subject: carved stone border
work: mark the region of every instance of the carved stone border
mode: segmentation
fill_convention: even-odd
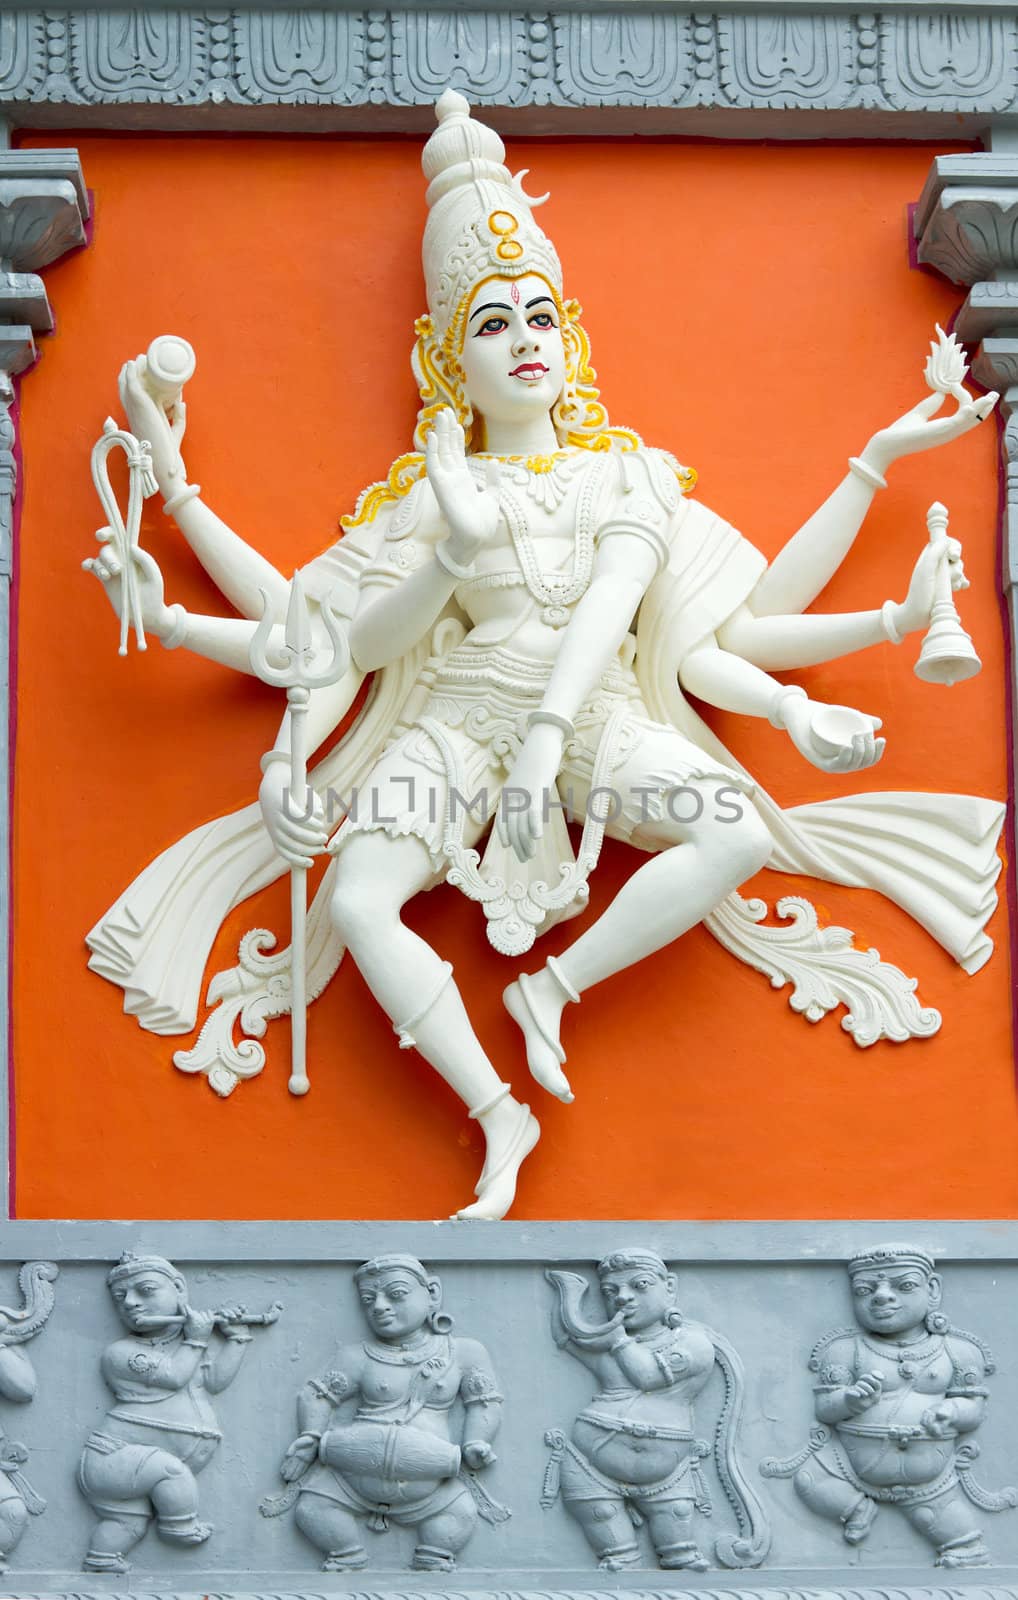
[[[521,9],[496,1],[389,9],[334,1],[333,5],[49,7],[0,6],[0,114],[16,126],[69,125],[133,128],[410,129],[423,126],[428,104],[450,83],[484,106],[503,108],[504,125],[535,132],[696,133],[712,136],[851,137],[979,136],[990,119],[1018,119],[1018,16],[1008,0],[893,0],[874,10],[839,0],[745,0],[720,8],[647,0],[593,0]]]
[[[695,0],[567,0],[523,10],[506,0],[423,0],[413,9],[384,9],[342,0],[312,7],[293,0],[215,5],[42,5],[0,0],[0,221],[5,177],[17,158],[46,161],[44,152],[5,152],[6,135],[17,128],[74,126],[131,129],[394,132],[426,129],[435,95],[450,82],[486,108],[493,124],[524,134],[692,134],[714,138],[979,138],[993,134],[995,207],[1009,210],[1008,182],[1018,197],[1018,10],[1011,0],[887,0],[876,10],[861,9],[859,0],[732,0],[720,9],[698,6]],[[42,283],[8,254],[0,279],[0,791],[7,786],[8,601],[17,463],[11,406],[14,376],[35,358],[34,336],[52,327]],[[1018,301],[989,256],[970,273],[964,337],[982,340],[979,370],[1008,389],[1007,412],[1018,404]],[[18,181],[38,181],[42,206],[52,197],[46,185],[64,183],[63,243],[35,264],[41,267],[81,240],[88,203],[75,151],[64,151],[65,172],[17,172]],[[1013,672],[1018,666],[1018,418],[1007,429],[1008,508],[1004,578],[1010,609]],[[0,990],[6,991],[9,951],[7,908],[8,815],[0,806]],[[0,1180],[7,1165],[6,1031],[0,1018]],[[943,183],[924,197],[923,226],[937,227]],[[7,1186],[0,1182],[0,1218],[9,1214]]]

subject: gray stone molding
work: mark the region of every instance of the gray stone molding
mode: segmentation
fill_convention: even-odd
[[[1010,640],[1012,717],[1018,704],[1018,417],[1018,151],[1009,151],[1007,134],[988,153],[936,157],[917,206],[914,221],[918,259],[969,290],[954,325],[959,337],[979,347],[972,368],[975,379],[1002,394],[1004,475],[1003,534],[1001,544],[1001,579],[1008,613]],[[1012,795],[1018,778],[1018,751],[1013,750]]]
[[[38,355],[34,335],[51,332],[54,323],[40,270],[84,242],[89,203],[76,151],[12,151],[0,148],[0,714],[0,795],[8,795],[10,759],[7,734],[10,693],[10,595],[16,522],[18,468],[15,423],[15,377],[30,368]],[[0,993],[7,997],[9,971],[9,890],[10,820],[6,802],[0,808]],[[8,1213],[7,1082],[8,1033],[5,1021],[0,1033],[0,1216]],[[5,69],[5,21],[0,17],[0,74]]]
[[[20,1537],[0,1589],[4,1595],[178,1594],[369,1595],[478,1594],[572,1600],[573,1595],[695,1593],[773,1599],[887,1600],[1013,1600],[1018,1592],[1018,1516],[993,1518],[993,1567],[941,1576],[928,1549],[893,1508],[884,1510],[864,1551],[850,1551],[830,1529],[803,1516],[787,1486],[758,1477],[757,1465],[811,1423],[809,1348],[826,1330],[853,1318],[843,1261],[860,1250],[902,1236],[902,1223],[773,1224],[567,1223],[483,1225],[443,1223],[23,1223],[0,1226],[0,1284],[10,1285],[21,1250],[38,1249],[59,1268],[54,1309],[30,1348],[39,1388],[29,1408],[0,1395],[0,1426],[24,1440],[24,1474],[45,1504]],[[750,1582],[745,1565],[715,1559],[703,1574],[654,1572],[648,1555],[626,1574],[597,1570],[580,1529],[556,1507],[542,1508],[547,1460],[545,1429],[589,1408],[592,1375],[546,1336],[554,1299],[546,1266],[586,1269],[600,1255],[653,1247],[675,1273],[675,1303],[681,1318],[668,1363],[704,1325],[742,1358],[745,1404],[734,1406],[732,1440],[774,1528],[774,1544]],[[279,1492],[279,1465],[294,1438],[293,1393],[312,1374],[339,1390],[339,1372],[351,1374],[365,1331],[352,1269],[367,1256],[418,1253],[425,1247],[463,1351],[488,1350],[506,1400],[488,1491],[512,1510],[512,1518],[477,1527],[454,1572],[408,1572],[417,1532],[395,1516],[387,1532],[365,1526],[366,1569],[326,1573],[291,1509],[267,1520],[257,1509],[264,1494]],[[150,1527],[131,1552],[131,1575],[80,1573],[96,1521],[75,1475],[83,1441],[93,1439],[98,1461],[112,1463],[111,1441],[154,1385],[167,1395],[148,1415],[170,1433],[171,1392],[192,1380],[209,1334],[197,1326],[183,1334],[200,1347],[172,1384],[157,1375],[190,1348],[137,1328],[128,1339],[107,1287],[107,1273],[126,1246],[143,1257],[172,1252],[186,1304],[230,1327],[281,1300],[279,1319],[253,1332],[241,1370],[214,1375],[229,1347],[220,1333],[211,1337],[207,1386],[222,1441],[194,1465],[211,1537],[193,1549],[168,1544]],[[1013,1357],[1013,1307],[1018,1285],[1018,1223],[928,1223],[903,1228],[922,1250],[936,1253],[945,1275],[944,1307],[953,1323],[977,1328],[997,1354],[978,1473],[981,1484],[1000,1485],[1013,1476],[1012,1416],[1018,1399],[1018,1362]],[[705,1551],[732,1525],[716,1448],[701,1457],[708,1505],[698,1511]],[[731,1394],[723,1362],[696,1396],[696,1436],[715,1440]],[[376,1376],[390,1386],[402,1368],[394,1343]],[[348,1397],[340,1421],[356,1429],[355,1400]],[[118,1489],[108,1475],[95,1494],[106,1502]],[[337,1426],[304,1415],[298,1428]],[[0,1451],[0,1492],[9,1469]]]
[[[518,131],[697,132],[717,136],[978,136],[990,119],[1018,119],[1018,15],[1004,0],[900,1],[868,11],[840,0],[787,0],[781,6],[745,0],[718,9],[650,0],[518,9],[490,0],[485,4],[389,9],[333,5],[69,7],[6,6],[0,10],[0,113],[16,125],[193,128],[411,129],[421,127],[431,101],[450,83],[481,105],[504,109],[504,122]]]

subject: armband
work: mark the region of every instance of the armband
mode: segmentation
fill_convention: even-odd
[[[784,715],[784,704],[789,698],[808,699],[805,689],[800,686],[781,686],[773,697],[768,712],[768,719],[772,727],[779,731],[784,731],[787,726]]]
[[[887,481],[879,472],[860,457],[851,457],[848,461],[848,466],[851,473],[865,483],[872,489],[876,490],[888,488]]]
[[[898,603],[888,598],[882,605],[880,609],[882,624],[887,638],[893,645],[900,645],[903,641],[904,636],[899,630],[895,614],[899,609]]]
[[[174,603],[169,609],[174,619],[171,629],[161,640],[163,647],[170,650],[178,648],[185,640],[190,615],[180,603]]]
[[[434,547],[434,558],[445,571],[459,582],[468,580],[475,575],[475,568],[472,562],[468,565],[464,565],[456,561],[445,548],[445,540]]]
[[[260,769],[264,775],[272,764],[284,762],[289,766],[291,762],[291,756],[289,752],[276,749],[272,749],[264,754],[260,759]]]
[[[551,710],[541,707],[531,711],[527,716],[527,727],[532,729],[535,725],[547,724],[558,728],[566,740],[576,738],[576,729],[572,720]]]
[[[163,503],[163,512],[169,515],[174,515],[184,505],[201,494],[201,485],[186,485]]]

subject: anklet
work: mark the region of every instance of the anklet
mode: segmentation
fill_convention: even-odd
[[[393,1024],[393,1030],[398,1036],[400,1049],[408,1049],[415,1048],[417,1042],[411,1030],[425,1018],[439,998],[452,976],[453,970],[452,964],[446,961],[442,963],[442,976],[428,1003],[402,1024]]]
[[[546,961],[546,967],[561,990],[567,996],[567,1000],[578,1004],[581,998],[580,994],[571,983],[562,970],[557,958],[549,956]]]
[[[493,1109],[512,1093],[512,1088],[509,1083],[501,1082],[497,1091],[489,1099],[477,1106],[468,1110],[468,1117],[477,1120]]]

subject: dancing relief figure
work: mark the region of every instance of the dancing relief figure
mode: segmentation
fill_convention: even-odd
[[[726,1340],[705,1325],[684,1319],[676,1304],[676,1279],[659,1256],[643,1248],[608,1254],[597,1266],[600,1291],[609,1319],[596,1325],[584,1319],[582,1302],[589,1284],[577,1274],[553,1270],[546,1274],[558,1294],[551,1327],[555,1342],[590,1370],[599,1390],[575,1420],[571,1436],[552,1428],[545,1436],[551,1451],[541,1502],[549,1510],[558,1497],[580,1525],[601,1569],[615,1570],[644,1565],[635,1531],[645,1523],[658,1565],[663,1569],[705,1571],[712,1565],[733,1568],[759,1566],[768,1552],[770,1535],[765,1513],[744,1477],[737,1449],[744,1390],[742,1362]],[[697,1540],[696,1519],[713,1513],[703,1465],[710,1455],[739,1532],[717,1535],[710,1560]],[[718,1365],[726,1392],[714,1430],[713,1445],[697,1436],[694,1406]]]
[[[23,1264],[17,1278],[24,1302],[20,1309],[0,1308],[0,1398],[23,1406],[34,1399],[37,1387],[36,1373],[26,1353],[19,1347],[40,1332],[53,1309],[55,1297],[53,1288],[59,1269],[51,1262],[37,1261]],[[9,1559],[25,1531],[30,1516],[40,1516],[46,1509],[46,1502],[35,1490],[22,1470],[28,1459],[27,1448],[0,1429],[0,1572],[6,1572]]]
[[[523,955],[541,932],[582,911],[605,834],[640,852],[630,882],[562,955],[512,981],[504,993],[531,1075],[544,1092],[571,1101],[560,1028],[565,1007],[702,921],[729,950],[792,991],[812,1021],[844,1002],[856,1042],[929,1035],[941,1019],[914,999],[914,982],[836,928],[821,931],[807,901],[783,902],[793,927],[762,926],[767,907],[736,892],[762,866],[880,890],[909,912],[971,973],[987,959],[1002,804],[965,795],[867,794],[779,809],[684,698],[770,721],[805,761],[825,772],[853,772],[877,762],[884,747],[875,715],[820,703],[775,676],[921,631],[964,581],[959,545],[941,530],[920,553],[904,600],[845,615],[803,614],[845,559],[888,468],[901,456],[954,440],[985,418],[995,397],[973,400],[954,375],[910,411],[873,435],[833,493],[770,564],[734,528],[689,497],[696,474],[609,420],[597,392],[577,303],[565,297],[560,262],[497,136],[450,90],[423,156],[429,212],[422,251],[429,313],[418,321],[413,366],[422,401],[412,450],[362,496],[341,540],[300,574],[309,609],[307,652],[335,644],[336,614],[346,617],[352,662],[341,678],[308,691],[305,730],[312,751],[341,722],[367,672],[375,674],[371,695],[346,735],[310,774],[307,805],[288,803],[294,765],[289,711],[265,757],[258,805],[200,826],[150,864],[88,935],[92,968],[124,989],[124,1006],[144,1028],[171,1035],[194,1027],[205,960],[226,913],[288,868],[299,874],[324,850],[332,858],[305,921],[307,990],[320,993],[348,948],[404,1048],[415,1047],[456,1092],[485,1134],[487,1159],[465,1217],[500,1219],[512,1205],[519,1168],[540,1137],[536,1115],[495,1070],[472,1026],[450,965],[400,920],[405,904],[444,879],[481,904],[491,945],[505,955]],[[89,564],[120,614],[129,606],[151,635],[249,672],[255,617],[279,646],[292,590],[286,579],[212,513],[183,467],[183,405],[153,391],[143,357],[123,369],[121,391],[133,434],[151,446],[151,468],[170,515],[241,618],[198,617],[166,603],[157,566],[144,550],[120,558],[111,542]],[[238,967],[213,979],[210,1014],[195,1045],[174,1058],[224,1095],[263,1067],[265,1022],[303,1004],[304,962],[256,928],[242,942]],[[583,824],[575,855],[565,816]],[[336,796],[347,813],[334,831]]]
[[[297,1526],[324,1555],[323,1571],[353,1570],[368,1564],[360,1526],[382,1533],[391,1525],[413,1528],[416,1541],[411,1567],[423,1571],[450,1571],[476,1529],[478,1515],[490,1522],[504,1521],[511,1513],[488,1494],[478,1475],[497,1461],[492,1445],[500,1424],[502,1397],[488,1352],[478,1341],[452,1335],[453,1318],[443,1311],[441,1281],[410,1255],[390,1254],[367,1261],[353,1277],[372,1340],[339,1348],[335,1367],[304,1385],[297,1402],[299,1433],[282,1460],[281,1473],[291,1489],[261,1502],[262,1515],[277,1516],[294,1506]],[[339,1414],[348,1401],[356,1406],[353,1416]]]
[[[869,1249],[847,1263],[858,1329],[838,1328],[819,1341],[810,1356],[818,1424],[807,1447],[787,1460],[768,1459],[760,1467],[766,1477],[792,1477],[800,1499],[814,1512],[840,1525],[843,1540],[852,1547],[865,1542],[882,1506],[895,1506],[936,1552],[935,1565],[947,1568],[985,1567],[992,1561],[972,1508],[998,1512],[1018,1506],[1018,1490],[987,1491],[972,1481],[971,1464],[980,1451],[972,1436],[984,1420],[988,1394],[985,1381],[995,1368],[989,1352],[978,1336],[953,1327],[940,1309],[942,1287],[932,1256],[916,1246],[890,1244]]]
[[[211,1311],[190,1308],[184,1276],[164,1257],[125,1254],[107,1276],[111,1297],[128,1335],[107,1347],[102,1358],[102,1376],[115,1397],[113,1406],[86,1439],[78,1470],[78,1485],[97,1517],[82,1569],[89,1572],[127,1573],[131,1568],[126,1555],[143,1538],[154,1518],[160,1539],[178,1548],[200,1545],[210,1538],[214,1526],[200,1519],[197,1475],[209,1464],[222,1436],[209,1397],[225,1390],[236,1379],[252,1337],[250,1328],[275,1322],[281,1307],[250,1315],[242,1305]]]

